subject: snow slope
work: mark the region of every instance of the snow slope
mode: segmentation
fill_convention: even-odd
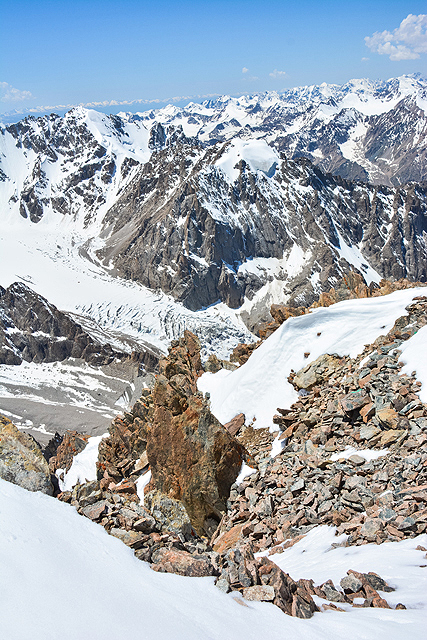
[[[341,640],[349,634],[355,640],[400,640],[404,636],[419,640],[425,637],[426,611],[426,578],[424,569],[419,569],[423,553],[414,551],[418,544],[427,544],[427,536],[374,548],[370,545],[329,551],[334,530],[323,527],[312,530],[308,537],[280,556],[281,564],[287,559],[293,577],[343,577],[348,568],[380,571],[385,579],[392,577],[396,592],[386,595],[409,604],[408,610],[357,609],[346,613],[331,612],[315,614],[309,621],[288,617],[272,604],[243,601],[239,596],[226,595],[215,587],[212,578],[187,578],[175,575],[157,573],[135,558],[132,551],[98,525],[79,515],[71,506],[39,493],[31,493],[0,479],[0,601],[1,637],[5,640],[57,640],[125,640],[129,638],[157,638],[161,640],[222,640],[229,638],[252,640],[267,637],[271,640]],[[399,572],[392,572],[398,556]]]
[[[254,352],[246,363],[235,371],[220,370],[217,374],[206,373],[199,379],[198,386],[201,391],[210,393],[212,413],[224,424],[241,412],[245,414],[247,423],[256,418],[256,427],[269,427],[274,430],[272,419],[278,407],[289,408],[297,398],[297,393],[287,379],[291,370],[297,371],[325,353],[355,357],[362,352],[365,344],[370,344],[380,335],[388,333],[397,318],[406,314],[405,308],[416,296],[425,294],[425,288],[415,288],[396,292],[386,296],[344,301],[326,308],[318,308],[303,316],[288,319]],[[415,361],[424,362],[425,351],[416,350],[419,344],[415,344],[409,356],[411,370],[417,368]],[[303,355],[308,352],[309,358]]]
[[[224,356],[240,341],[253,339],[245,326],[225,305],[219,304],[204,311],[192,312],[162,292],[153,292],[140,284],[115,276],[94,260],[83,247],[94,230],[88,233],[70,220],[53,215],[42,218],[37,225],[19,217],[0,222],[1,286],[6,287],[18,280],[22,280],[60,309],[88,317],[107,331],[115,331],[112,342],[126,351],[126,340],[130,338],[143,348],[148,343],[166,352],[170,340],[178,338],[186,328],[195,331],[201,338],[205,337],[209,347],[218,349]],[[118,340],[117,332],[125,335],[122,341]]]
[[[413,371],[416,371],[416,377],[422,384],[419,394],[420,400],[425,403],[427,399],[427,326],[424,326],[407,341],[401,346],[402,355],[400,359],[406,365],[402,368],[401,373],[411,375]]]
[[[108,437],[110,433],[105,433],[102,435],[89,438],[86,447],[78,454],[74,456],[72,464],[69,470],[65,475],[63,480],[61,479],[62,469],[57,469],[56,474],[59,479],[59,484],[61,491],[72,490],[76,484],[81,484],[92,481],[97,479],[96,463],[98,459],[98,451],[99,445],[102,439]]]

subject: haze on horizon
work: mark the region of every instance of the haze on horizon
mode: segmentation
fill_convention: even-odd
[[[385,79],[408,73],[426,74],[427,46],[427,17],[424,3],[398,0],[346,3],[330,0],[320,3],[313,0],[271,1],[266,9],[253,0],[197,2],[193,0],[172,1],[104,0],[39,1],[21,0],[9,2],[0,0],[2,23],[0,30],[0,115],[4,120],[19,119],[30,112],[36,115],[53,111],[62,112],[78,104],[113,113],[120,111],[141,111],[162,106],[169,102],[180,104],[225,94],[234,95],[251,94],[269,90],[282,91],[291,87],[324,82],[342,84],[353,78]]]

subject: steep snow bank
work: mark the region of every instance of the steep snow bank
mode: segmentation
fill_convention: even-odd
[[[253,353],[247,363],[235,371],[220,370],[217,374],[206,373],[199,379],[198,386],[201,391],[210,393],[212,412],[224,424],[240,412],[245,413],[247,422],[255,418],[257,427],[273,427],[272,419],[277,407],[288,408],[297,398],[297,393],[286,380],[292,368],[296,372],[324,353],[355,356],[363,351],[364,345],[373,342],[379,335],[386,334],[399,316],[405,315],[405,308],[415,296],[425,295],[425,288],[416,288],[397,292],[383,297],[351,300],[338,303],[327,308],[319,308],[306,315],[289,319]],[[411,357],[411,368],[416,368],[413,358],[422,358],[423,351]]]
[[[402,353],[401,360],[406,365],[402,368],[401,373],[405,373],[411,375],[415,369],[417,378],[422,384],[419,396],[422,402],[427,403],[427,326],[424,326],[405,343],[401,348]]]
[[[309,545],[302,541],[281,555],[280,561],[288,559],[295,577],[312,575],[306,559],[314,563],[313,576],[342,577],[348,568],[381,569],[386,579],[393,575],[393,584],[399,588],[392,596],[409,603],[413,608],[403,611],[375,609],[359,609],[344,613],[335,612],[319,613],[309,620],[288,617],[272,604],[242,601],[237,595],[240,604],[214,587],[212,578],[186,578],[174,575],[156,573],[133,556],[133,552],[118,540],[108,535],[103,528],[82,517],[71,507],[39,493],[31,493],[0,479],[0,595],[1,637],[10,640],[55,640],[59,637],[63,640],[124,640],[128,638],[152,638],[180,640],[223,640],[227,638],[254,640],[264,637],[274,640],[290,637],[294,640],[340,640],[350,634],[353,639],[400,640],[404,635],[419,640],[425,637],[426,612],[425,607],[425,569],[418,569],[423,553],[414,551],[417,544],[427,545],[427,536],[379,547],[372,545],[327,551],[333,539],[333,530],[323,527],[310,532]],[[398,575],[387,567],[395,567],[396,556],[400,559]],[[313,547],[317,553],[305,553]],[[340,563],[333,569],[335,557]]]

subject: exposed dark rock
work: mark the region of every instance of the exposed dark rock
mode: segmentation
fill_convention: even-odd
[[[58,309],[23,283],[17,282],[0,291],[0,364],[20,364],[23,360],[31,362],[47,362],[62,361],[69,357],[82,359],[92,365],[108,364],[117,358],[130,359],[130,355],[114,351],[110,346],[96,342],[82,327],[69,316]],[[153,365],[157,364],[157,356],[153,353],[133,355],[135,360]]]
[[[226,501],[232,484],[240,471],[244,450],[211,413],[207,401],[197,392],[196,381],[202,370],[200,359],[200,346],[195,336],[187,331],[177,345],[170,348],[168,359],[160,362],[160,372],[153,391],[154,411],[153,419],[147,431],[147,453],[152,475],[150,486],[169,497],[180,501],[184,504],[194,528],[200,534],[209,535],[213,533],[226,509]]]

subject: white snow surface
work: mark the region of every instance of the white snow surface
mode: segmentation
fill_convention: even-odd
[[[96,467],[96,463],[98,459],[98,448],[102,439],[109,436],[109,432],[100,436],[96,436],[89,438],[86,446],[83,451],[76,455],[69,470],[65,475],[63,482],[59,477],[59,484],[61,491],[69,491],[78,483],[82,484],[88,481],[96,480],[97,474]]]
[[[348,569],[377,572],[398,589],[386,596],[390,603],[404,602],[408,610],[356,609],[344,613],[334,612],[318,613],[310,620],[291,618],[269,603],[246,602],[235,594],[226,595],[215,587],[213,578],[191,578],[153,572],[147,564],[136,559],[131,550],[96,524],[80,515],[70,506],[40,493],[32,493],[0,479],[0,595],[1,637],[8,640],[58,640],[125,640],[129,638],[157,638],[161,640],[222,640],[229,638],[256,640],[267,637],[271,640],[341,640],[344,636],[358,640],[400,640],[404,637],[419,640],[425,639],[427,579],[422,552],[414,550],[418,544],[427,545],[427,535],[403,542],[328,550],[332,542],[338,541],[332,528],[318,526],[306,538],[273,559],[296,579],[301,577],[314,578],[317,583],[332,578],[336,584]]]
[[[402,352],[400,359],[405,365],[401,370],[402,375],[404,373],[411,375],[413,371],[416,371],[416,377],[422,384],[419,394],[420,400],[425,403],[427,402],[427,325],[420,329],[407,341],[401,345],[400,349]]]
[[[150,469],[146,473],[139,477],[137,481],[136,480],[137,494],[141,504],[144,504],[144,490],[145,488],[148,484],[150,482],[152,473]]]
[[[335,536],[336,528],[323,525],[313,529],[300,541],[282,553],[270,557],[274,562],[296,580],[303,578],[314,580],[315,584],[321,584],[330,578],[338,588],[340,581],[350,569],[366,573],[373,570],[397,590],[383,595],[392,607],[401,602],[413,613],[419,613],[419,623],[427,615],[427,574],[421,565],[425,565],[425,552],[415,550],[418,545],[426,546],[427,538],[426,534],[399,542],[390,542],[379,545],[373,544],[332,548],[332,544],[338,544],[346,539],[345,535]],[[358,624],[358,632],[363,638],[376,639],[374,617],[368,614],[367,618],[362,618]],[[408,620],[409,625],[406,630],[407,637],[420,638],[425,636],[425,628],[413,626]],[[390,616],[382,610],[385,615],[380,617],[384,632],[387,624],[395,620],[395,612],[390,611]],[[390,623],[391,638],[397,630]],[[405,636],[404,626],[400,631]]]
[[[388,333],[399,316],[406,315],[405,308],[415,296],[426,294],[424,288],[414,288],[379,297],[344,301],[326,308],[315,309],[306,315],[288,319],[259,347],[252,354],[248,361],[235,371],[221,370],[217,374],[205,373],[198,381],[199,391],[210,393],[212,412],[223,425],[239,413],[245,413],[247,424],[255,419],[254,426],[275,429],[272,419],[278,407],[289,408],[297,398],[297,391],[286,381],[291,369],[298,371],[325,353],[355,357],[363,351],[365,345],[371,343],[380,335]],[[309,359],[303,356],[309,351]],[[419,352],[418,360],[423,356]]]
[[[2,258],[1,286],[6,287],[16,281],[23,281],[30,287],[60,309],[88,317],[106,331],[104,340],[108,340],[108,333],[113,331],[113,343],[116,348],[129,351],[129,341],[133,341],[141,346],[152,345],[166,352],[171,339],[180,338],[185,328],[193,331],[210,343],[210,347],[224,358],[239,341],[251,341],[253,337],[235,313],[222,303],[198,312],[190,311],[171,297],[161,292],[154,292],[139,284],[110,274],[96,259],[88,244],[92,235],[97,236],[93,224],[88,231],[79,226],[79,221],[46,214],[37,225],[16,216],[0,220],[0,254]],[[101,331],[97,337],[102,340]]]
[[[243,160],[250,166],[253,171],[260,171],[269,174],[275,164],[280,161],[278,153],[263,140],[258,140],[254,139],[246,141],[239,139],[234,139],[227,150],[215,164],[224,172],[231,182],[235,181],[239,175],[239,170],[235,168],[239,161]]]
[[[388,451],[387,449],[378,450],[364,449],[355,449],[354,447],[348,446],[343,451],[339,451],[333,454],[330,459],[334,461],[341,459],[348,459],[353,455],[357,455],[363,458],[369,462],[383,456],[387,455]]]

